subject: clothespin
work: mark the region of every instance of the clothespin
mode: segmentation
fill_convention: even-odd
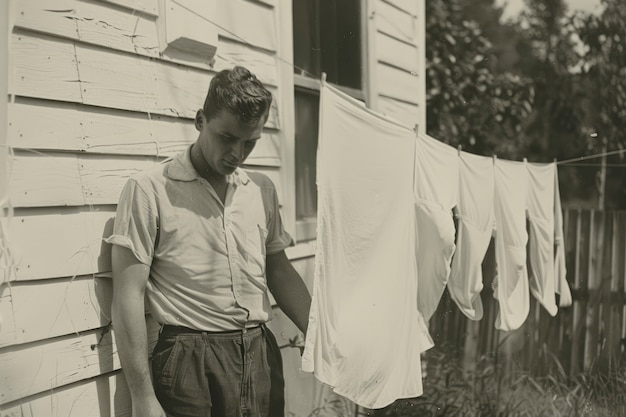
[[[462,149],[462,145],[459,144],[457,147],[459,157],[461,155]]]
[[[322,72],[321,75],[321,83],[323,86],[326,82],[327,76],[326,72]]]
[[[494,154],[492,156],[493,163],[494,165],[496,164],[497,156],[498,155]]]
[[[415,136],[418,136],[419,132],[419,124],[415,124],[414,129]]]
[[[527,159],[525,156],[523,159],[523,162],[526,166],[528,163]]]

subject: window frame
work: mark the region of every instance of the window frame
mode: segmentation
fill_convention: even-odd
[[[358,100],[363,101],[367,107],[371,107],[371,101],[372,97],[370,85],[370,50],[369,45],[371,37],[368,15],[369,4],[370,0],[360,2],[361,6],[359,11],[360,17],[360,40],[361,72],[360,76],[361,80],[361,88],[359,89],[344,86],[329,82],[334,87]],[[319,97],[321,86],[321,80],[297,73],[294,67],[293,81],[294,85],[293,93],[295,101],[295,96],[299,91],[306,94],[317,95]],[[295,240],[301,242],[315,240],[317,236],[317,216],[296,219]],[[294,200],[294,206],[296,205],[297,193],[295,193]],[[297,123],[294,115],[294,125]],[[294,148],[294,160],[295,158],[295,146]],[[297,184],[297,178],[293,179]]]

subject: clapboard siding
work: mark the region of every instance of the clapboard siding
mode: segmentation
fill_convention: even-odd
[[[277,42],[276,23],[274,15],[274,9],[260,3],[242,0],[230,0],[226,1],[220,1],[217,8],[217,21],[220,23],[218,28],[220,35],[240,42],[258,47],[270,51],[276,51],[277,47]]]
[[[83,332],[78,334],[55,338],[44,341],[0,349],[0,361],[3,365],[3,371],[0,375],[0,405],[25,397],[120,369],[120,365],[115,342],[114,330],[111,326]],[[151,343],[157,338],[158,326],[151,318],[148,322],[148,337]]]
[[[68,207],[17,209],[9,222],[9,235],[12,252],[15,258],[16,266],[15,276],[17,281],[62,277],[72,277],[111,270],[110,263],[110,246],[102,241],[112,233],[115,206],[101,206],[94,208],[82,207]]]
[[[411,45],[416,44],[416,21],[414,17],[404,11],[399,9],[384,1],[378,0],[376,7],[376,14],[375,19],[377,30],[399,40],[406,42]]]
[[[385,64],[380,64],[377,68],[377,74],[378,78],[377,82],[380,90],[380,94],[385,96],[403,101],[407,103],[418,104],[419,96],[418,76],[406,71],[389,66]]]
[[[8,133],[9,145],[16,149],[51,150],[92,153],[130,155],[173,156],[181,152],[196,140],[198,134],[192,120],[134,112],[119,111],[71,103],[60,103],[34,99],[22,98],[13,103],[9,103],[9,120]],[[262,137],[248,159],[248,164],[264,166],[280,166],[279,133],[272,129],[265,129]],[[37,118],[37,123],[33,123],[33,118]]]
[[[99,0],[109,3],[113,5],[117,5],[130,10],[145,13],[154,16],[158,16],[158,4],[159,0]]]
[[[43,281],[17,282],[0,296],[0,310],[3,314],[3,328],[0,334],[0,347],[36,341],[64,335],[73,334],[106,326],[110,321],[110,308],[112,292],[112,280],[108,278],[90,275],[73,278],[53,279]]]
[[[159,57],[159,46],[155,18],[137,14],[130,14],[101,2],[89,2],[74,0],[31,0],[25,1],[13,0],[15,13],[15,25],[19,27],[96,44],[110,48],[155,57]]]
[[[420,57],[424,53],[422,28],[418,26],[424,23],[423,13],[425,8],[422,1],[414,0],[373,0],[371,13],[373,22],[369,32],[374,41],[367,47],[370,54],[368,65],[373,89],[369,93],[375,109],[411,128],[418,124],[423,124],[425,120],[425,106],[422,88],[424,73],[424,60]]]
[[[388,3],[405,12],[414,16],[418,14],[418,6],[419,2],[415,0],[382,0],[387,3]]]
[[[382,113],[387,115],[398,121],[406,127],[413,128],[419,119],[419,106],[407,103],[386,97],[380,96],[378,101],[379,109]]]
[[[58,153],[49,152],[45,153],[16,151],[12,159],[10,196],[13,207],[39,207],[62,206],[103,205],[117,204],[122,187],[131,176],[151,168],[160,163],[155,157],[149,156],[94,155],[86,154]],[[275,183],[279,198],[279,202],[283,202],[282,186],[279,173],[279,168],[247,165],[248,169],[266,174]]]
[[[185,118],[193,118],[198,108],[202,106],[213,73],[198,69],[121,52],[53,37],[24,32],[13,34],[11,47],[13,51],[10,86],[10,93],[22,96],[80,103],[109,108],[145,112]],[[273,103],[267,125],[271,128],[278,128],[277,105]],[[274,97],[278,96],[275,88],[268,86]]]
[[[158,29],[156,18],[139,14],[130,15],[122,9],[112,9],[105,4],[75,0],[40,0],[20,1],[14,0],[14,10],[15,26],[30,31],[34,31],[121,51],[130,52],[138,55],[157,58],[178,63],[182,65],[217,71],[237,65],[244,65],[257,75],[264,83],[277,87],[279,83],[277,75],[275,57],[272,52],[256,49],[224,37],[219,38],[216,59],[210,60],[187,52],[176,50],[167,50],[159,57]],[[223,13],[234,13],[228,10],[228,6],[234,5],[229,2],[225,4],[220,4],[220,8],[227,8]]]
[[[110,308],[112,293],[112,282],[107,273],[99,276],[89,275],[30,281],[17,281],[0,295],[0,313],[3,319],[3,327],[0,336],[0,347],[26,343],[97,329],[106,326],[111,320]],[[303,278],[310,292],[313,287],[314,258],[310,257],[294,261],[293,266]],[[291,322],[283,324],[277,335],[284,345],[299,332]]]
[[[130,393],[123,373],[119,370],[114,372],[68,385],[51,391],[25,398],[21,401],[8,404],[0,407],[0,412],[3,417],[131,417],[131,408]]]
[[[381,32],[377,32],[376,37],[376,49],[378,52],[378,61],[410,72],[415,72],[419,71],[419,66],[418,51],[416,46],[401,42]]]

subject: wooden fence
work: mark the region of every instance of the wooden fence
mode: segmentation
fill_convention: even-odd
[[[484,308],[484,318],[475,322],[467,319],[445,293],[437,312],[430,322],[430,330],[437,346],[457,355],[462,360],[465,369],[472,369],[481,357],[498,355],[510,370],[514,367],[526,371],[544,373],[556,368],[570,377],[593,368],[605,373],[626,361],[626,211],[602,211],[567,209],[564,213],[564,233],[566,253],[567,277],[572,293],[573,303],[570,307],[560,308],[556,316],[552,318],[531,295],[531,307],[529,316],[521,328],[511,332],[503,332],[495,329],[494,324],[498,307],[491,288],[495,267],[495,257],[492,243],[483,264],[484,288],[481,295]]]

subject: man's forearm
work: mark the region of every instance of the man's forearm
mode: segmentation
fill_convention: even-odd
[[[143,302],[131,306],[119,305],[122,303],[114,303],[112,311],[113,317],[113,324],[115,332],[117,349],[126,379],[133,397],[149,395],[154,395],[154,390],[152,384],[148,357],[147,338],[147,333],[143,306]]]
[[[286,257],[283,251],[282,253],[268,257],[268,285],[277,303],[281,309],[294,323],[302,332],[306,334],[308,323],[308,319],[311,302],[311,297],[302,279]]]
[[[281,309],[294,323],[302,332],[306,334],[308,325],[308,321],[311,299],[307,289],[301,279],[295,280],[286,280],[281,284],[276,286],[272,292],[277,303]]]

